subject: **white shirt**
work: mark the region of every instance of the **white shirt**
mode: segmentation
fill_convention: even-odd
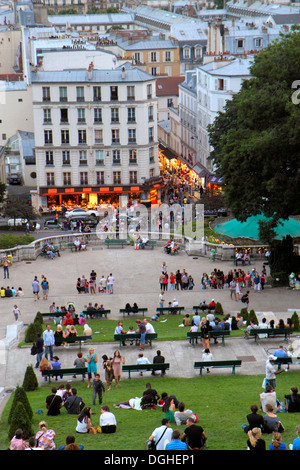
[[[269,380],[275,379],[276,375],[275,373],[276,371],[275,365],[274,367],[270,361],[267,361],[266,364],[266,379]]]
[[[153,325],[149,323],[147,323],[146,326],[146,333],[155,333],[155,331]]]
[[[157,442],[161,436],[164,431],[165,431],[165,432],[162,438],[159,442],[157,446],[157,450],[164,450],[164,444],[166,439],[170,442],[172,439],[172,435],[173,431],[172,428],[170,428],[164,425],[163,425],[159,427],[158,427],[154,430],[152,434],[154,437],[154,442]]]
[[[139,358],[138,358],[136,363],[139,364],[150,364],[150,361],[145,357],[141,357]]]
[[[117,425],[116,419],[114,414],[110,412],[106,411],[100,414],[100,426]]]

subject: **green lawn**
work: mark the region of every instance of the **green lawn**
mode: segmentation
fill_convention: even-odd
[[[65,438],[69,433],[75,435],[77,443],[82,443],[86,450],[146,450],[145,443],[155,427],[160,425],[163,414],[159,407],[155,410],[143,411],[120,409],[114,409],[113,404],[137,396],[141,396],[150,377],[152,386],[160,393],[164,392],[173,393],[198,415],[199,423],[204,429],[208,437],[207,450],[246,450],[246,434],[242,431],[241,424],[246,422],[246,416],[249,412],[250,405],[254,403],[259,404],[259,395],[262,391],[263,375],[251,376],[233,375],[217,376],[197,376],[191,379],[165,378],[158,377],[152,378],[150,375],[144,378],[131,380],[123,379],[119,388],[113,384],[112,389],[105,393],[103,403],[109,405],[114,412],[118,423],[116,435],[95,435],[77,436],[75,431],[76,423],[76,416],[68,415],[64,408],[59,417],[47,417],[44,398],[50,393],[51,386],[61,383],[55,381],[39,388],[36,392],[27,393],[34,413],[33,422],[33,429],[37,433],[39,420],[45,419],[49,427],[55,430],[56,434],[55,442],[57,446],[64,444]],[[283,441],[288,445],[295,438],[295,426],[300,424],[300,414],[279,413],[279,417],[284,425]],[[288,393],[291,385],[299,385],[299,372],[288,372],[277,377],[277,395],[279,399],[283,399],[284,394]],[[7,419],[12,399],[11,397],[2,415],[0,426],[0,449],[4,450],[9,447]],[[87,406],[92,406],[92,390],[87,388],[87,384],[79,381],[73,382]],[[96,405],[92,421],[94,425],[99,424],[100,406]],[[272,436],[263,434],[268,447]],[[37,414],[38,409],[42,410],[43,414]],[[174,423],[173,430],[177,427]]]

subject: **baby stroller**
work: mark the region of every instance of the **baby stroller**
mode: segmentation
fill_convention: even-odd
[[[67,312],[70,313],[72,318],[74,319],[76,309],[75,308],[75,304],[72,302],[68,302],[67,305]]]

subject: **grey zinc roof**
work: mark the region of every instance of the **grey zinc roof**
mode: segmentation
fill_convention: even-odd
[[[93,70],[93,76],[91,80],[88,79],[88,71],[84,69],[80,69],[59,71],[44,71],[33,72],[31,76],[32,83],[67,83],[65,82],[74,83],[103,83],[126,82],[133,82],[155,80],[155,77],[137,68],[126,69],[125,76],[126,77],[122,78],[122,70],[118,68],[114,70]]]
[[[51,24],[58,25],[62,26],[68,24],[84,25],[105,24],[116,24],[133,23],[133,15],[129,13],[116,13],[114,14],[101,14],[79,15],[58,15],[48,16],[48,19]]]

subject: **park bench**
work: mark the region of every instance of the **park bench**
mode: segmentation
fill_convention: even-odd
[[[83,341],[84,343],[88,340],[92,340],[92,336],[80,336],[76,335],[78,336],[69,336],[65,338],[55,338],[55,342],[56,346],[59,346],[64,343],[71,344],[79,343],[79,348],[81,352],[81,346]]]
[[[70,375],[74,376],[75,375],[82,375],[82,381],[84,381],[85,374],[87,373],[87,368],[62,368],[60,369],[52,369],[42,370],[42,376],[44,377],[48,377],[49,383],[51,382],[51,378],[55,378],[56,379],[61,376]]]
[[[165,370],[169,370],[170,365],[168,364],[170,363],[156,363],[154,364],[140,364],[126,365],[122,365],[122,372],[128,372],[128,377],[130,380],[131,376],[131,372],[151,371],[152,372],[157,371],[161,371],[161,375],[163,378]]]
[[[281,369],[281,365],[298,364],[300,363],[300,357],[278,357],[274,363],[274,364],[278,365],[278,370]]]
[[[199,369],[200,371],[200,375],[202,375],[202,370],[206,368],[232,368],[232,374],[235,374],[235,368],[241,366],[242,362],[241,360],[225,360],[223,361],[210,361],[194,362],[194,369]]]
[[[255,337],[255,342],[258,342],[259,336],[259,335],[263,335],[267,334],[267,337],[274,336],[284,335],[285,342],[286,341],[288,341],[288,336],[293,333],[294,329],[292,328],[254,328],[250,330],[249,331],[249,335]]]
[[[254,258],[254,257],[251,253],[250,258],[250,260],[249,261],[245,261],[242,259],[236,259],[236,258],[233,254],[230,258],[234,261],[234,263],[237,267],[239,261],[240,263],[241,261],[242,265],[246,265],[248,264],[249,265],[251,264],[251,260],[255,259]]]
[[[131,310],[125,309],[120,309],[119,312],[123,314],[123,318],[125,318],[126,312],[129,316],[130,313],[140,313],[140,311],[143,315],[143,318],[146,311],[147,313],[148,309],[149,308],[138,308],[136,309]]]
[[[68,248],[71,252],[76,251],[75,248],[75,247],[74,243],[70,243],[70,242],[67,244]],[[84,249],[86,249],[88,245],[88,241],[85,241],[86,248]],[[78,247],[77,251],[80,251]]]
[[[156,312],[157,312],[161,314],[166,313],[171,314],[175,314],[179,313],[180,314],[183,310],[184,312],[185,307],[175,306],[177,307],[160,307],[156,308]]]
[[[210,312],[215,310],[215,306],[211,306],[207,305],[203,306],[198,305],[200,306],[193,306],[193,311],[194,309],[195,313],[199,310],[201,310],[203,312],[207,311],[209,314]]]
[[[230,336],[230,330],[210,330],[209,333],[210,338],[216,339],[219,337],[223,338],[222,339],[222,345],[225,346],[225,336]],[[201,332],[187,332],[187,339],[191,340],[192,345],[195,346],[195,339],[201,338]]]
[[[48,313],[41,313],[42,317],[45,318],[54,318],[63,317],[67,314],[63,312],[54,312],[50,313],[50,312]]]
[[[105,316],[106,320],[107,318],[107,314],[108,316],[111,312],[111,310],[107,309],[102,310],[98,310],[94,309],[96,310],[83,310],[83,314],[86,316],[90,316],[91,314],[97,318],[101,318],[101,316]]]
[[[121,349],[124,342],[127,341],[137,341],[140,339],[141,335],[140,333],[122,333],[120,334],[114,334],[114,341],[119,341],[119,345]],[[152,347],[152,341],[156,339],[157,339],[157,333],[146,333],[145,340],[149,342],[151,349]]]
[[[108,248],[111,246],[122,246],[123,249],[124,244],[126,247],[127,243],[127,240],[125,239],[105,239],[105,244],[107,247]]]
[[[140,248],[142,249],[149,248],[154,249],[154,246],[155,248],[157,242],[154,240],[148,240],[148,241],[144,247],[145,248]]]

